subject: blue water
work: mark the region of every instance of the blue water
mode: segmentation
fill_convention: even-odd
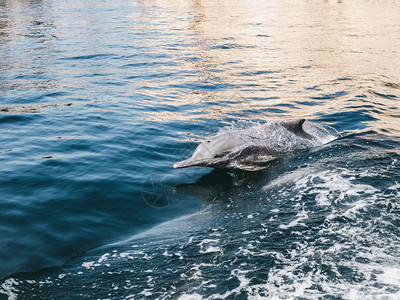
[[[245,299],[268,298],[299,299],[398,299],[400,295],[400,21],[400,5],[393,1],[215,1],[186,1],[144,0],[122,1],[1,0],[0,9],[0,299]],[[266,170],[255,172],[196,168],[180,170],[172,168],[173,163],[189,157],[200,141],[217,133],[220,128],[241,120],[263,123],[269,120],[298,118],[331,126],[341,133],[341,137],[325,145],[271,162]]]

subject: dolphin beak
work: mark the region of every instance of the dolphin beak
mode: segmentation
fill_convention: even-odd
[[[192,166],[196,165],[195,164],[195,162],[194,162],[192,157],[189,158],[184,160],[176,163],[172,166],[175,168],[184,168]]]

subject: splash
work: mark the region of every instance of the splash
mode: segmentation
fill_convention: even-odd
[[[293,138],[293,136],[299,139],[304,139],[296,136],[284,127],[281,123],[285,121],[281,120],[272,120],[265,123],[243,120],[237,120],[239,121],[234,121],[229,125],[220,128],[217,134],[218,135],[229,132],[246,131],[253,132],[266,140],[269,139],[279,138],[284,139],[287,137]],[[312,143],[316,146],[328,143],[338,138],[340,135],[338,131],[332,127],[327,125],[319,124],[306,120],[303,125],[303,129],[312,136]]]
[[[297,135],[289,130],[284,126],[282,121],[274,120],[261,124],[257,122],[247,121],[240,120],[222,128],[218,131],[217,136],[225,134],[238,137],[244,143],[235,150],[239,157],[246,149],[251,148],[255,149],[260,148],[268,148],[269,155],[261,155],[258,153],[249,159],[238,159],[231,162],[230,167],[254,171],[266,168],[264,164],[280,156],[301,151],[306,151],[318,146],[326,144],[338,138],[340,135],[335,129],[329,126],[318,124],[308,121],[303,124],[303,130],[311,137],[310,139]]]

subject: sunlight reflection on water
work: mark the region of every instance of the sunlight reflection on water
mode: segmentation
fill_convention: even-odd
[[[381,116],[386,120],[384,126],[398,132],[398,89],[393,89],[390,85],[398,85],[399,60],[393,60],[393,51],[397,52],[400,45],[398,36],[399,24],[397,20],[398,7],[389,11],[386,6],[371,2],[341,3],[317,3],[307,6],[300,0],[290,5],[282,3],[275,5],[257,2],[230,1],[230,5],[218,5],[212,1],[202,1],[187,5],[181,3],[172,10],[162,10],[166,31],[183,30],[193,46],[186,47],[187,40],[178,50],[179,55],[175,55],[180,63],[179,67],[192,69],[199,76],[186,78],[180,83],[174,83],[175,89],[183,92],[170,104],[178,109],[171,111],[154,111],[146,118],[154,121],[206,119],[214,118],[222,119],[227,115],[239,115],[244,118],[299,117],[322,117],[327,114],[344,114],[369,105],[374,108],[381,105],[388,108],[378,111],[371,109],[362,121],[378,130],[382,129]],[[159,20],[148,18],[147,28],[148,32],[157,31]],[[176,11],[187,20],[174,23]],[[148,88],[147,93],[154,96],[160,91]],[[161,7],[168,7],[168,2],[160,1]],[[180,112],[180,106],[185,106],[185,110]],[[363,10],[356,8],[363,4]]]

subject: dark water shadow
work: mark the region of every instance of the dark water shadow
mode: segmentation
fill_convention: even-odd
[[[237,169],[214,169],[209,173],[205,174],[194,182],[190,183],[185,183],[179,184],[174,187],[174,192],[179,195],[187,195],[196,197],[199,200],[206,205],[227,203],[231,201],[229,196],[236,191],[239,192],[243,192],[247,190],[256,188],[259,185],[264,184],[272,179],[276,173],[280,173],[279,169],[282,169],[289,157],[284,158],[279,158],[265,164],[265,169],[257,171],[248,171]]]

